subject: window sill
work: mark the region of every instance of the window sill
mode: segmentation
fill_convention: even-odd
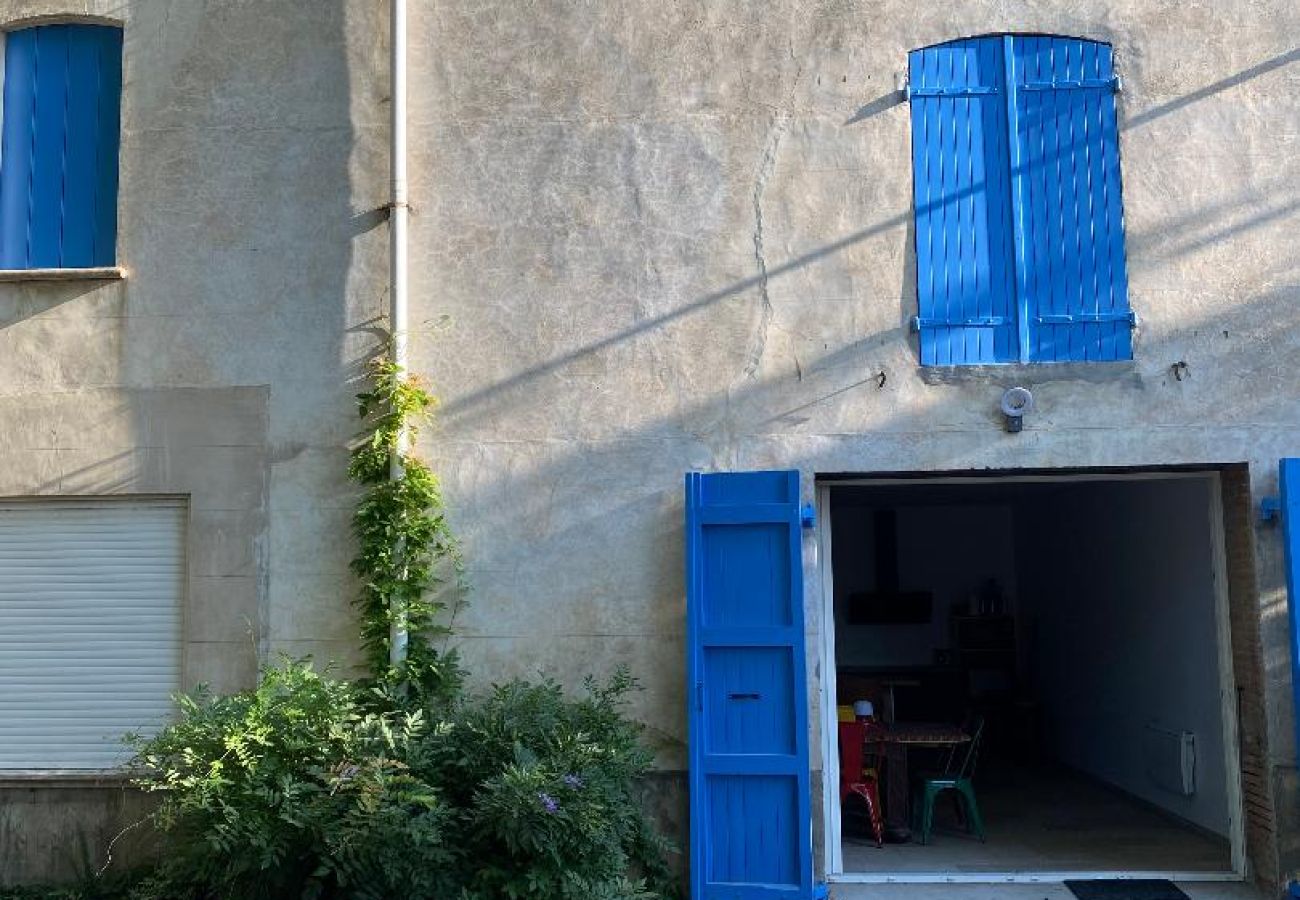
[[[113,281],[126,279],[126,270],[119,266],[102,267],[10,269],[0,269],[0,282],[87,281]]]
[[[919,366],[918,370],[921,380],[930,385],[976,382],[990,382],[1009,385],[1022,382],[1037,383],[1065,381],[1106,382],[1133,376],[1138,372],[1135,360],[1039,363],[991,365]]]

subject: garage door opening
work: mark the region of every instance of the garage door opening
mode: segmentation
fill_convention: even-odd
[[[1244,839],[1219,475],[1196,473],[822,482],[823,540],[827,652],[836,662],[824,675],[828,872],[845,881],[1047,879],[1080,875],[1139,875],[1215,879],[1239,877],[1244,870]],[[875,824],[883,825],[884,845],[876,847]]]

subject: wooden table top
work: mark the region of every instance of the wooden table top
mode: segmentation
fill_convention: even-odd
[[[958,726],[945,723],[905,722],[873,723],[868,725],[865,738],[868,743],[890,743],[944,746],[968,742],[972,739]]]

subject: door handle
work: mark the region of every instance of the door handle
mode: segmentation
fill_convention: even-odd
[[[757,700],[761,699],[761,694],[757,692],[733,692],[728,695],[730,700]]]

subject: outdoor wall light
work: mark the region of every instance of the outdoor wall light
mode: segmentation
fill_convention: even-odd
[[[1000,404],[1001,410],[1005,417],[1005,430],[1010,433],[1019,433],[1023,427],[1023,416],[1033,410],[1033,395],[1029,389],[1022,387],[1013,387],[1006,390],[1002,396]]]

